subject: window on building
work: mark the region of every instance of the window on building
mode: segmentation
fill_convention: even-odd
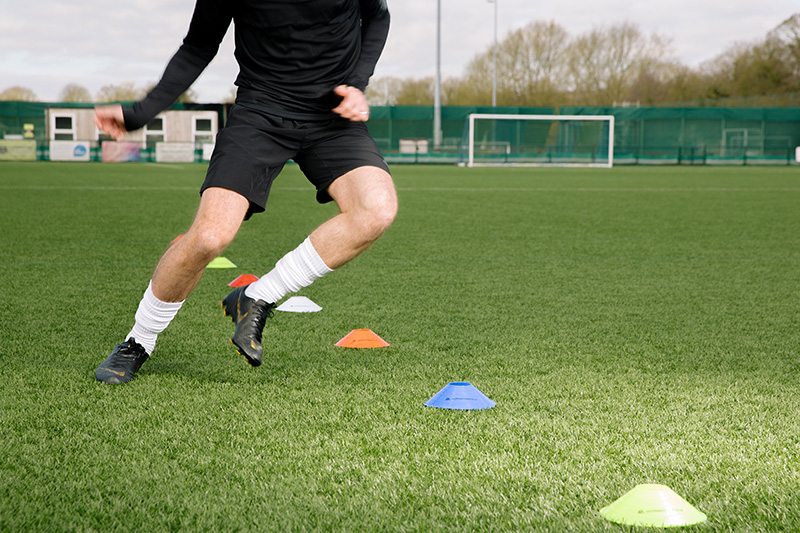
[[[155,149],[156,143],[166,141],[166,137],[165,120],[163,116],[159,115],[150,122],[145,128],[145,148]]]
[[[74,114],[54,114],[52,116],[52,127],[51,136],[53,140],[64,140],[69,141],[76,140],[76,120]]]
[[[195,145],[209,144],[214,143],[214,139],[216,132],[216,127],[215,120],[211,118],[201,117],[194,117],[194,139]]]

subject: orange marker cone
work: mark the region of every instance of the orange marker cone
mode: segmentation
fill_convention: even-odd
[[[173,244],[179,240],[183,237],[183,234],[180,234],[174,238],[171,242],[171,244]]]
[[[369,329],[354,329],[347,335],[334,345],[336,346],[350,348],[372,348],[387,347],[391,345]]]
[[[239,276],[234,280],[228,284],[231,287],[239,287],[248,285],[260,279],[254,275],[246,274]]]

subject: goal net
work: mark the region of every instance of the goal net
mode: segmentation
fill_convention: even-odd
[[[468,167],[500,165],[521,166],[556,166],[613,167],[614,128],[614,115],[534,115],[482,114],[470,114],[466,119],[459,163]]]

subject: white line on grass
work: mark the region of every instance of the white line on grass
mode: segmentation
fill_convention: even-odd
[[[447,192],[800,192],[800,187],[783,187],[779,188],[761,187],[748,188],[744,187],[706,187],[688,188],[684,187],[668,188],[647,188],[643,187],[613,188],[596,187],[592,188],[580,187],[563,188],[551,187],[524,187],[514,188],[492,187],[479,188],[457,187],[396,187],[400,191]]]
[[[800,192],[800,187],[699,187],[695,188],[685,187],[670,188],[666,187],[658,188],[636,187],[616,188],[591,187],[499,187],[397,187],[397,191],[420,192]],[[155,190],[194,191],[198,190],[199,186],[74,186],[0,185],[0,190],[84,190],[107,191],[151,191]],[[274,190],[304,192],[313,190],[309,187],[278,187]]]
[[[189,187],[184,187],[172,186],[168,187],[160,186],[40,186],[32,185],[10,186],[4,186],[0,185],[0,190],[79,190],[83,191],[87,190],[92,191],[139,191],[162,190],[185,191],[185,190],[194,191],[198,190],[199,186]]]
[[[184,167],[179,165],[171,164],[149,163],[145,163],[145,166],[160,168],[163,168],[175,170],[184,170]]]

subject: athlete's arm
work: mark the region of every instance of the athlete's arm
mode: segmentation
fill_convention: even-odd
[[[96,109],[96,125],[116,138],[121,138],[125,131],[133,131],[146,125],[159,113],[170,106],[189,88],[215,56],[232,20],[232,13],[226,0],[197,0],[189,30],[181,46],[170,60],[159,82],[142,101],[136,103],[131,107],[112,106]]]
[[[350,86],[357,88],[363,93],[374,71],[375,67],[382,52],[388,35],[390,23],[390,16],[386,0],[359,0],[361,15],[361,49],[358,61],[345,83]]]
[[[373,73],[386,41],[388,35],[390,20],[390,15],[385,0],[360,0],[361,22],[361,48],[358,62],[346,81],[344,85],[337,86],[333,92],[343,99],[333,112],[349,120],[357,122],[367,121],[369,117],[369,107],[364,92]]]
[[[363,122],[369,120],[369,106],[363,92],[356,87],[344,85],[340,85],[334,89],[334,93],[343,99],[335,109],[331,110],[342,117],[355,122]]]
[[[122,106],[118,104],[113,105],[95,106],[95,124],[99,130],[103,131],[118,141],[122,140],[126,132]]]

